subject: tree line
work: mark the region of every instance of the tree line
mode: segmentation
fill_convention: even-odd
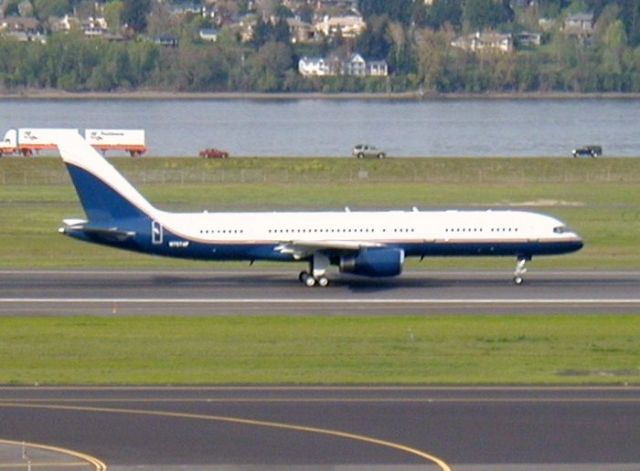
[[[367,30],[354,40],[338,37],[326,39],[317,44],[292,44],[286,24],[287,8],[279,8],[274,20],[257,20],[253,42],[242,42],[236,30],[222,26],[217,43],[203,43],[198,37],[199,28],[211,26],[210,20],[193,15],[168,30],[179,38],[179,47],[163,47],[145,38],[145,33],[167,29],[155,24],[163,15],[146,16],[153,2],[131,2],[138,6],[132,10],[123,1],[120,10],[138,28],[127,41],[113,42],[98,38],[86,38],[80,31],[49,34],[46,44],[0,38],[0,86],[6,90],[28,88],[76,91],[105,91],[150,89],[172,91],[215,92],[403,92],[421,90],[427,93],[546,92],[640,92],[640,3],[635,0],[539,0],[535,11],[530,7],[515,10],[507,0],[435,0],[431,6],[409,0],[360,0],[360,9],[367,23]],[[493,52],[473,53],[452,46],[452,41],[460,35],[482,29],[517,32],[535,27],[540,16],[560,18],[569,11],[594,11],[594,33],[588,38],[568,35],[558,27],[544,34],[544,44],[538,47],[521,47],[510,53]],[[356,51],[368,59],[386,59],[390,66],[390,77],[360,78],[345,76],[304,78],[297,73],[297,62],[303,56],[349,55]]]

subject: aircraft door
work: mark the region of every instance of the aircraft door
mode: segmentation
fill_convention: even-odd
[[[161,224],[156,221],[152,221],[152,229],[151,233],[152,237],[152,244],[155,245],[159,245],[163,243],[163,228]]]

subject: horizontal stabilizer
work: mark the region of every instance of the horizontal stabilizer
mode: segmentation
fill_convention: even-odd
[[[92,226],[87,224],[87,221],[78,219],[63,220],[64,225],[59,230],[60,233],[68,235],[83,234],[91,238],[109,242],[123,242],[133,238],[137,234],[133,231],[128,231],[120,230],[117,228],[108,228]]]

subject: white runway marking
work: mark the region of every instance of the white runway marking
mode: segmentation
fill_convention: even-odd
[[[458,298],[446,299],[406,299],[390,298],[386,299],[354,298],[341,299],[313,298],[295,298],[277,299],[265,298],[247,299],[227,298],[215,299],[155,298],[20,298],[0,298],[0,304],[23,303],[44,304],[48,303],[65,304],[102,304],[106,303],[139,304],[181,304],[185,305],[202,304],[332,304],[336,303],[343,304],[374,304],[399,304],[403,305],[416,304],[446,305],[455,304],[502,305],[525,305],[529,304],[540,305],[548,304],[571,305],[609,305],[620,304],[627,305],[640,304],[640,298],[612,299],[525,299],[521,298],[511,299],[483,299]]]

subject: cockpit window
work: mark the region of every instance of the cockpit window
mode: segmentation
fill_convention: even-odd
[[[553,232],[557,234],[562,234],[569,231],[567,227],[565,226],[556,226],[555,228],[554,226]]]

